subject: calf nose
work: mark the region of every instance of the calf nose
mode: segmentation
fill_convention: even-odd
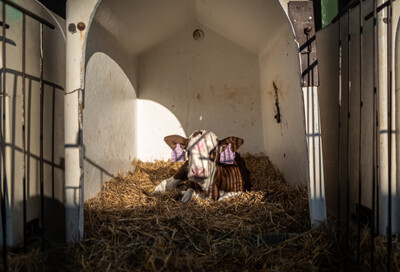
[[[193,177],[200,178],[204,178],[205,176],[205,169],[202,167],[198,167],[196,168],[191,168],[191,176]]]

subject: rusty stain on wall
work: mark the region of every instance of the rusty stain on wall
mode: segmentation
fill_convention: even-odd
[[[274,81],[272,82],[275,93],[275,114],[274,118],[278,121],[276,122],[279,123],[281,122],[281,117],[279,104],[278,89],[278,88],[275,82]]]
[[[200,102],[202,102],[201,96],[199,92],[197,95],[197,100]]]
[[[202,87],[198,89],[195,95],[196,100],[204,105],[208,105],[227,101],[232,102],[239,105],[244,104],[243,100],[243,96],[246,96],[250,92],[252,92],[253,84],[249,86],[239,87],[230,86],[226,83],[222,84],[211,84],[203,89]],[[254,89],[256,87],[254,83]]]
[[[121,88],[120,91],[121,98],[125,99],[126,97],[126,91],[125,87],[123,88]]]

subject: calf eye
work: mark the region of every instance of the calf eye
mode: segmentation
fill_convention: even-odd
[[[209,158],[211,161],[215,161],[216,157],[216,150],[214,150],[210,152],[210,154]]]

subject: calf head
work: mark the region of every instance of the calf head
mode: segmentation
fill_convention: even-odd
[[[173,151],[181,148],[185,151],[188,157],[188,178],[200,184],[204,189],[208,189],[208,188],[212,182],[216,169],[216,165],[218,162],[225,163],[233,163],[234,153],[243,143],[243,139],[234,136],[219,140],[213,132],[202,130],[194,132],[188,139],[178,135],[171,135],[164,138],[165,142],[170,146]]]

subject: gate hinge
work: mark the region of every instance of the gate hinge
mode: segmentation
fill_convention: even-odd
[[[313,1],[290,1],[288,4],[288,14],[295,33],[295,38],[298,44],[301,64],[302,83],[302,87],[319,86],[319,82],[317,52],[316,46],[315,25],[313,6]]]

